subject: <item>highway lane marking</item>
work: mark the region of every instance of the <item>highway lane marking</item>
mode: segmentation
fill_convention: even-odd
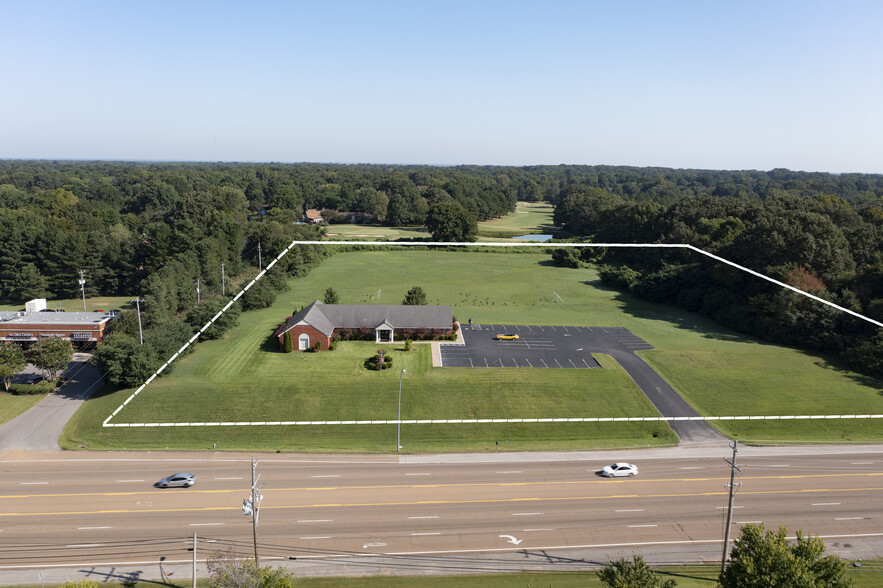
[[[529,482],[486,482],[439,484],[385,485],[362,485],[346,486],[274,488],[272,492],[295,491],[306,491],[310,492],[321,491],[392,489],[453,488],[497,487],[518,486],[553,486],[585,484],[589,485],[602,484],[608,485],[621,484],[649,484],[709,481],[713,482],[728,481],[729,477],[667,478],[644,478],[589,480],[572,480]],[[814,474],[803,474],[760,476],[741,476],[742,481],[765,480],[782,480],[834,478],[875,477],[883,477],[883,472],[862,472],[858,473]],[[142,490],[127,492],[103,492],[9,495],[0,495],[0,499],[17,498],[51,498],[97,496],[115,496],[158,495],[161,490]],[[205,493],[210,494],[238,493],[242,490],[229,489],[198,490],[191,488],[186,491],[188,495]]]
[[[874,463],[873,461],[860,461],[856,462],[850,462],[850,465],[870,465]]]
[[[438,516],[432,515],[434,516],[412,516],[406,517],[409,519],[437,519],[440,517]]]
[[[531,528],[529,529],[523,529],[522,533],[523,532],[535,532],[548,531],[552,531],[555,529],[551,528]]]
[[[689,470],[702,469],[702,467],[700,466],[689,466],[685,467],[680,467],[677,469],[682,470]]]
[[[718,509],[726,509],[729,507],[725,506],[719,506],[715,508]],[[741,506],[737,505],[732,507],[734,509],[744,508],[744,506]]]
[[[840,505],[842,504],[838,502],[836,503],[831,502],[827,503],[812,503],[811,506],[827,506]]]
[[[866,517],[841,517],[839,518],[838,518],[833,519],[839,521],[848,520],[865,520]]]
[[[628,525],[628,528],[645,528],[658,527],[658,525],[654,524],[641,524],[639,525]]]
[[[519,474],[524,472],[520,470],[510,470],[508,471],[498,471],[495,473],[500,474]]]
[[[23,485],[48,485],[49,482],[43,481],[45,482],[21,482],[18,484]]]
[[[759,520],[755,521],[737,521],[736,524],[744,525],[745,524],[759,524],[764,522],[762,521]]]
[[[512,513],[512,516],[537,516],[542,515],[545,513],[539,512],[526,512],[524,513]]]
[[[406,473],[403,475],[408,476],[430,476],[433,474],[429,473]]]
[[[92,526],[88,527],[78,527],[78,530],[92,530],[107,529],[111,529],[114,527],[108,526]]]
[[[309,477],[314,478],[338,478],[342,476],[340,475],[312,475]]]
[[[618,513],[627,512],[642,512],[646,509],[621,509],[620,510],[616,510],[614,511]]]
[[[263,508],[278,510],[282,509],[368,507],[455,504],[483,504],[525,502],[593,500],[615,500],[641,498],[673,498],[715,496],[726,496],[722,490],[713,492],[636,495],[638,494],[593,496],[557,497],[532,497],[501,499],[439,500],[404,502],[358,503],[327,503],[263,506]],[[44,513],[35,512],[31,513],[4,513],[0,512],[0,516],[45,516],[99,514],[122,514],[174,512],[238,511],[241,507],[228,507],[212,507],[140,510],[125,509],[113,510],[56,512]],[[881,491],[883,487],[878,488],[777,490],[763,491],[742,491],[740,495],[770,495],[807,493]]]
[[[314,519],[312,520],[299,520],[296,522],[301,523],[310,523],[329,522],[333,522],[333,520],[329,519]]]
[[[441,535],[441,533],[439,532],[421,532],[419,533],[411,533],[411,536],[424,536]]]
[[[224,525],[224,523],[216,522],[212,523],[191,523],[187,526],[219,526]]]
[[[104,544],[71,544],[69,545],[65,545],[66,548],[85,548],[102,547],[106,545]]]
[[[300,540],[311,540],[326,539],[330,539],[333,537],[329,536],[309,536],[305,537],[299,537]]]
[[[144,480],[138,480],[132,479],[130,480],[117,480],[116,483],[142,483],[146,481]]]
[[[245,479],[242,477],[216,477],[215,480],[240,480]]]
[[[268,505],[261,507],[267,509],[287,509],[347,507],[425,505],[452,504],[469,504],[584,500],[612,500],[645,498],[666,498],[716,496],[727,495],[723,490],[695,493],[651,494],[628,494],[595,496],[543,497],[539,496],[519,498],[501,499],[449,500],[436,500],[405,502],[371,503],[323,503],[288,505]],[[168,512],[190,512],[213,511],[240,510],[241,507],[201,507],[199,508],[189,508],[140,510],[126,509],[87,511],[37,512],[26,513],[18,512],[0,512],[0,517],[97,514],[147,513]],[[829,488],[756,491],[741,491],[740,495],[766,495],[835,492],[849,492],[882,491],[883,487],[870,487],[866,488]],[[426,488],[438,488],[444,485],[430,485]],[[50,498],[64,495],[45,495]],[[31,496],[21,496],[26,499]]]

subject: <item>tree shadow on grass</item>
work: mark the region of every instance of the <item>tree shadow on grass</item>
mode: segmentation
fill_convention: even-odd
[[[650,320],[664,320],[681,329],[685,329],[698,334],[703,338],[773,347],[790,348],[810,358],[816,366],[833,371],[861,385],[879,389],[879,394],[883,397],[883,380],[869,375],[859,373],[841,363],[835,358],[824,354],[785,344],[766,341],[728,329],[710,317],[673,306],[641,300],[619,290],[602,284],[600,279],[581,282],[598,290],[614,293],[614,300],[619,304],[622,311],[636,318]]]
[[[603,284],[599,279],[581,282],[599,291],[610,292],[614,294],[613,300],[618,303],[622,311],[636,318],[648,320],[661,320],[671,323],[679,328],[694,332],[705,338],[726,341],[749,343],[772,346],[776,344],[763,341],[731,330],[721,325],[708,316],[686,310],[675,306],[641,300],[629,294]]]

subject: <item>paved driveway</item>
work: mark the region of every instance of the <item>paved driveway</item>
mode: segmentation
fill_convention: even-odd
[[[90,355],[77,352],[63,375],[68,380],[65,384],[26,412],[0,426],[0,451],[19,450],[59,450],[58,439],[65,425],[84,401],[101,386],[103,377],[99,370],[89,365]]]

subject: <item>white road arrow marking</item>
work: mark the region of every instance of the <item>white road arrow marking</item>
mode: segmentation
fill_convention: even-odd
[[[510,535],[499,535],[500,538],[505,538],[509,541],[508,542],[513,544],[516,545],[520,544],[522,541]]]

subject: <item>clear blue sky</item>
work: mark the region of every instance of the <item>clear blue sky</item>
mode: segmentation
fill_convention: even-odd
[[[883,172],[883,1],[864,1],[536,1],[425,1],[131,2],[0,0],[0,158],[39,158],[451,164],[604,164],[693,168]]]

